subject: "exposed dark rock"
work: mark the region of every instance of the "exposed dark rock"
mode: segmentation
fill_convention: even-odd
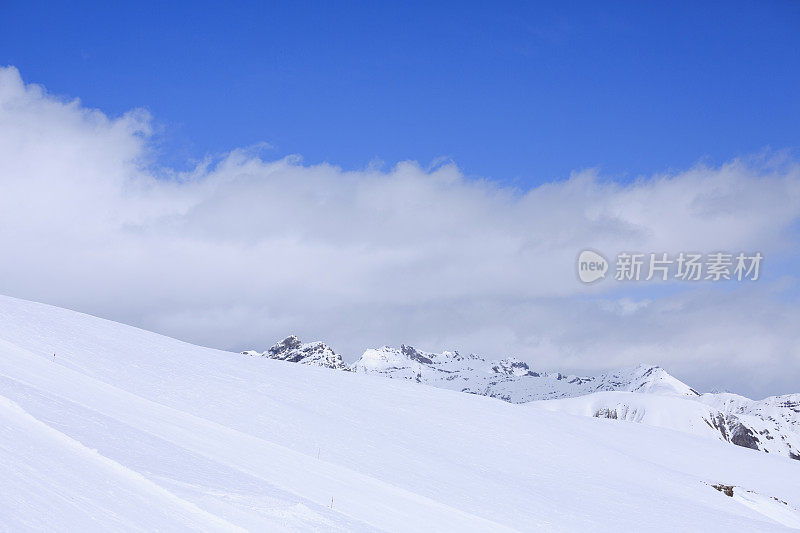
[[[737,419],[734,424],[731,425],[731,437],[730,441],[734,444],[740,446],[756,450],[760,450],[758,438],[751,429],[744,426]]]
[[[299,348],[302,344],[299,338],[293,335],[287,337],[282,341],[269,348],[268,352],[271,356],[275,356],[283,354],[291,350]]]
[[[433,362],[431,359],[423,355],[422,353],[410,346],[401,345],[401,352],[408,357],[413,360],[425,364],[432,364]]]
[[[618,416],[617,411],[613,409],[604,408],[597,411],[594,416],[598,418],[604,418],[617,420]]]
[[[712,487],[728,496],[729,497],[733,497],[734,491],[734,486],[719,484],[714,484],[716,485],[712,485]]]

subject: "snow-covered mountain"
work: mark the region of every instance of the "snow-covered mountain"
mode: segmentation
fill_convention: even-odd
[[[514,358],[509,358],[497,361],[488,361],[477,355],[462,356],[457,352],[428,353],[409,346],[402,346],[398,349],[385,346],[379,349],[367,349],[360,359],[351,366],[354,371],[410,380],[463,392],[499,398],[512,403],[522,403],[538,400],[571,397],[602,391],[620,390],[635,392],[657,392],[697,397],[697,392],[673,377],[657,366],[644,365],[603,374],[596,377],[582,377],[557,373],[532,371],[527,364]]]
[[[523,403],[538,400],[572,397],[600,391],[625,391],[670,394],[696,397],[698,393],[657,366],[641,365],[591,377],[532,371],[527,364],[512,357],[492,362],[474,354],[463,356],[456,351],[437,353],[426,352],[404,345],[399,348],[385,346],[378,349],[369,349],[351,366],[346,365],[341,356],[323,342],[303,343],[293,334],[263,352],[248,350],[241,354],[266,357],[298,363],[414,381],[443,388],[498,398],[513,403]]]
[[[322,342],[302,343],[297,337],[292,335],[277,343],[264,352],[260,353],[255,351],[244,351],[243,354],[253,356],[259,356],[303,364],[343,370],[347,370],[348,366],[344,362],[339,354],[335,353],[331,348]]]
[[[622,424],[538,408],[535,403],[517,404],[353,372],[342,372],[199,347],[125,325],[50,306],[0,296],[0,530],[7,531],[425,531],[720,531],[774,532],[800,528],[800,462],[726,445],[715,440],[640,424]]]
[[[522,403],[549,400],[537,406],[552,410],[559,410],[575,414],[637,422],[683,431],[724,441],[740,446],[800,459],[800,395],[773,397],[758,401],[727,393],[701,394],[657,366],[644,364],[588,377],[534,371],[525,363],[514,358],[490,361],[474,354],[464,356],[455,351],[436,353],[426,352],[404,345],[399,348],[386,346],[365,351],[361,358],[348,368],[340,356],[322,342],[303,344],[292,335],[261,355],[273,358],[417,382],[441,388],[497,398],[512,403]]]
[[[752,431],[752,436],[758,449],[780,454],[788,453],[791,458],[800,460],[800,394],[781,395],[755,401],[745,397],[729,393],[703,394],[698,400],[724,413],[726,420],[735,420]]]

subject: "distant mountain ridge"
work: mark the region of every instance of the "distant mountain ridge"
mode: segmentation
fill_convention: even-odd
[[[757,401],[729,393],[699,393],[658,366],[643,364],[587,377],[532,370],[527,363],[512,357],[490,361],[476,354],[462,355],[458,351],[426,352],[406,345],[368,349],[350,366],[329,346],[322,342],[303,343],[295,336],[289,336],[264,352],[244,351],[246,355],[267,357],[284,361],[412,381],[440,388],[497,398],[510,403],[522,404],[532,402],[538,407],[574,414],[638,422],[711,437],[740,446],[800,459],[800,394],[772,397]]]
[[[498,398],[511,403],[526,403],[532,401],[578,396],[600,391],[622,390],[627,391],[661,391],[672,394],[698,396],[697,392],[656,366],[641,365],[592,377],[583,377],[558,373],[533,371],[527,364],[513,357],[490,362],[475,354],[464,356],[455,351],[438,353],[424,352],[409,346],[402,346],[398,349],[385,346],[378,349],[369,349],[350,367],[353,371],[411,380],[439,387]]]

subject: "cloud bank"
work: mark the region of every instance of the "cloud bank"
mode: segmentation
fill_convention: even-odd
[[[330,165],[305,165],[298,156],[266,161],[254,151],[240,150],[204,161],[185,173],[157,166],[150,116],[138,109],[115,119],[22,81],[16,68],[0,68],[0,292],[112,318],[194,342],[227,349],[264,348],[288,333],[329,342],[349,360],[374,345],[408,343],[430,350],[454,349],[494,356],[515,355],[539,368],[586,372],[643,361],[657,363],[699,388],[724,387],[755,396],[791,392],[800,381],[800,311],[795,266],[800,208],[800,164],[790,156],[774,153],[628,181],[608,180],[591,169],[526,191],[464,176],[454,163],[425,167],[409,160],[386,170],[371,168],[349,171]],[[581,284],[574,273],[577,253],[588,247],[605,252],[759,251],[766,256],[762,280],[748,284]]]

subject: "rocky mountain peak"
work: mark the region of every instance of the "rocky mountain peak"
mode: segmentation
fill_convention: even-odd
[[[289,351],[299,349],[302,345],[302,343],[298,337],[294,335],[290,335],[283,340],[275,344],[268,349],[268,353],[273,356],[277,356],[283,354]]]
[[[326,344],[320,341],[309,343],[303,343],[296,335],[291,335],[277,343],[264,352],[249,351],[241,352],[246,355],[258,355],[274,359],[341,370],[348,370],[348,366],[344,362],[341,356]]]
[[[411,346],[401,345],[401,353],[405,356],[414,361],[424,364],[432,364],[433,360],[422,352],[417,350]]]
[[[496,362],[491,368],[492,372],[511,376],[540,375],[531,371],[528,364],[521,361],[513,357],[509,357]]]

